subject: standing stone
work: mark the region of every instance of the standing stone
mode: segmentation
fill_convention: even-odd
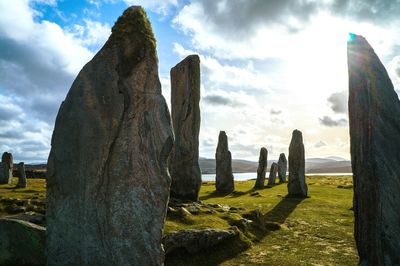
[[[262,147],[260,151],[259,162],[258,168],[257,171],[257,177],[256,182],[254,188],[262,188],[264,187],[265,179],[267,168],[268,152],[266,148],[264,147]]]
[[[354,202],[355,228],[354,233],[360,260],[358,265],[400,265],[400,198],[399,194],[400,188],[400,102],[385,68],[372,48],[362,36],[351,35],[352,39],[348,44],[349,90],[349,115],[351,154],[354,190]]]
[[[24,163],[22,162],[21,162],[17,165],[18,169],[19,178],[18,176],[18,182],[16,186],[18,188],[26,188],[27,184],[25,169]]]
[[[199,141],[200,119],[200,109],[199,105],[200,97],[200,60],[198,55],[190,55],[171,69],[171,111],[175,140],[174,145],[169,158],[169,171],[172,179],[171,188],[171,197],[186,200],[197,201],[202,179],[198,160],[199,158]]]
[[[281,183],[287,182],[286,181],[287,163],[287,161],[286,157],[284,153],[281,153],[279,157],[278,164],[278,175],[280,182]]]
[[[302,197],[306,197],[308,189],[306,184],[305,177],[305,154],[302,133],[298,130],[293,130],[291,142],[289,148],[289,169],[288,192],[289,196]]]
[[[215,156],[216,158],[216,190],[225,193],[229,193],[234,191],[234,178],[232,172],[231,157],[231,153],[228,149],[228,140],[225,131],[220,131],[219,136],[217,148]]]
[[[278,170],[278,164],[274,162],[274,164],[273,162],[270,168],[270,172],[268,182],[268,186],[272,186],[275,185],[275,182]]]
[[[0,184],[9,184],[11,181],[12,176],[13,178],[13,157],[11,153],[5,152],[4,152],[2,156],[1,164],[0,169]]]
[[[58,113],[52,138],[51,149],[48,161],[47,206],[47,265],[159,265],[163,263],[164,254],[161,243],[163,227],[166,215],[170,184],[170,178],[167,167],[167,159],[173,144],[173,135],[168,107],[161,92],[156,51],[156,41],[145,12],[141,7],[129,7],[113,26],[111,35],[106,43],[90,62],[85,65],[75,80]]]

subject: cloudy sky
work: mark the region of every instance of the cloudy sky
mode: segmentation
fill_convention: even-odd
[[[103,45],[110,33],[110,28],[126,7],[130,5],[143,5],[147,11],[158,42],[159,70],[164,96],[170,102],[169,70],[187,55],[195,53],[200,54],[202,70],[200,156],[213,158],[219,131],[224,130],[228,133],[230,149],[234,158],[257,160],[260,147],[265,146],[269,151],[269,159],[278,159],[279,153],[288,151],[292,129],[302,130],[308,159],[314,157],[338,156],[349,159],[349,145],[347,107],[347,78],[346,44],[349,32],[360,34],[367,38],[386,67],[396,88],[400,88],[400,1],[394,0],[282,0],[278,1],[266,0],[119,0],[0,0],[0,151],[11,151],[16,161],[35,162],[46,162],[50,146],[51,136],[57,111],[78,72]]]

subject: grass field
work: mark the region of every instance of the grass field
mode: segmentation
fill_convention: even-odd
[[[357,265],[358,259],[353,236],[353,213],[351,209],[353,193],[351,186],[352,176],[342,176],[328,177],[315,176],[307,178],[309,198],[303,199],[286,198],[287,190],[287,184],[279,184],[274,187],[253,191],[254,181],[235,182],[236,193],[224,196],[215,194],[215,187],[213,181],[202,185],[200,199],[203,203],[227,205],[243,209],[233,212],[221,212],[217,210],[215,214],[201,213],[182,220],[168,218],[165,227],[166,232],[185,228],[195,228],[199,229],[213,227],[224,229],[228,228],[243,215],[257,209],[261,211],[263,222],[270,226],[270,230],[243,230],[245,237],[251,240],[252,244],[250,248],[236,255],[228,254],[224,247],[219,247],[210,252],[188,258],[177,258],[169,262],[167,257],[167,265],[210,265],[220,263],[224,265]]]
[[[235,183],[236,189],[234,193],[227,195],[216,194],[214,182],[205,182],[201,189],[200,196],[201,204],[186,207],[192,214],[184,216],[175,216],[169,213],[165,226],[165,233],[183,229],[195,229],[214,228],[227,229],[235,225],[241,230],[240,241],[229,243],[215,247],[211,250],[196,255],[178,254],[171,256],[167,256],[166,265],[214,265],[218,264],[227,265],[357,265],[358,259],[353,234],[352,190],[351,188],[352,178],[348,176],[316,176],[307,178],[309,197],[304,199],[287,198],[287,184],[279,184],[273,187],[259,190],[252,190],[255,181],[241,181]],[[14,189],[16,178],[11,185],[0,185],[0,216],[7,215],[9,205],[21,206],[27,210],[43,212],[42,207],[45,200],[45,181],[41,179],[28,179],[28,189]],[[242,222],[244,218],[255,221],[248,226],[244,226]],[[252,218],[256,213],[261,214],[257,220]]]

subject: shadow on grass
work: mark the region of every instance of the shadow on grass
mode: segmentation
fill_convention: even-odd
[[[190,254],[184,250],[179,250],[166,256],[165,265],[186,265],[219,265],[225,261],[235,257],[250,247],[250,239],[254,242],[260,241],[272,232],[280,229],[280,224],[284,223],[287,218],[305,198],[290,197],[286,196],[266,214],[262,215],[259,210],[253,210],[246,214],[242,217],[253,220],[252,224],[247,226],[245,225],[237,224],[238,221],[233,220],[234,224],[228,221],[231,226],[237,226],[245,237],[243,241],[242,236],[234,241],[227,241],[219,244],[207,250],[205,250],[196,254]],[[235,193],[220,193],[215,191],[201,198],[203,199],[223,197],[229,195],[234,196]],[[253,188],[243,192],[238,192],[242,195],[257,191],[258,190]]]
[[[238,197],[255,192],[258,190],[266,189],[266,187],[262,188],[253,188],[246,191],[234,191],[230,193],[214,191],[209,193],[208,195],[202,196],[198,199],[201,200],[205,200],[213,198],[220,198],[224,197],[229,196],[233,198]]]
[[[3,189],[11,190],[15,190],[15,192],[22,193],[39,193],[39,191],[31,189],[22,188],[20,187],[15,186],[11,187],[6,187]]]
[[[233,198],[239,197],[244,195],[248,194],[262,190],[273,188],[274,186],[278,186],[283,184],[287,184],[287,182],[282,182],[284,183],[277,183],[273,185],[269,186],[270,185],[265,185],[264,187],[260,188],[256,188],[254,187],[246,191],[234,191],[230,193],[214,191],[209,193],[208,195],[202,196],[198,199],[201,200],[205,200],[213,198],[221,198],[229,195],[230,196]]]
[[[209,250],[204,250],[200,252],[193,254],[188,253],[186,250],[182,249],[177,250],[174,252],[166,255],[165,260],[165,265],[167,266],[171,265],[176,266],[204,266],[219,265],[225,261],[235,257],[240,253],[248,249],[252,244],[247,240],[243,240],[241,236],[238,236],[233,239],[229,239],[222,242],[214,246]]]
[[[263,215],[263,219],[266,221],[275,222],[280,224],[284,223],[286,219],[296,208],[305,198],[297,197],[290,197],[286,196],[271,210],[267,213]]]
[[[212,198],[221,198],[226,196],[232,193],[221,192],[217,191],[213,191],[207,195],[199,197],[199,200],[206,200]]]

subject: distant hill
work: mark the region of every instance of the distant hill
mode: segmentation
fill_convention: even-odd
[[[256,172],[258,166],[258,162],[248,161],[247,160],[233,159],[232,162],[232,168],[233,172],[237,173],[250,172]],[[216,165],[215,160],[216,159],[200,158],[199,161],[200,167],[203,174],[215,174]]]
[[[332,156],[325,158],[312,158],[306,159],[306,173],[351,173],[351,161],[349,161],[339,157]],[[258,162],[251,161],[238,159],[232,159],[232,169],[234,173],[257,172]],[[200,158],[199,163],[203,174],[215,174],[215,160],[207,158]],[[268,171],[271,164],[276,161],[272,160],[268,160]]]
[[[306,173],[352,173],[351,165],[351,161],[349,161],[339,157],[335,157],[331,156],[326,158],[310,158],[306,159]],[[258,162],[251,161],[239,159],[232,159],[232,169],[234,173],[257,172]],[[203,174],[215,174],[215,167],[216,169],[215,159],[205,158],[200,157],[199,161],[200,167]],[[27,171],[44,172],[46,169],[46,164],[26,164],[25,167]],[[276,160],[268,160],[268,172],[270,165]],[[16,163],[14,167],[16,171]]]
[[[48,166],[44,163],[40,163],[42,164],[25,164],[25,170],[27,171],[31,170],[32,171],[46,171],[46,167]],[[13,170],[17,170],[17,168],[18,162],[14,162],[13,166]]]

